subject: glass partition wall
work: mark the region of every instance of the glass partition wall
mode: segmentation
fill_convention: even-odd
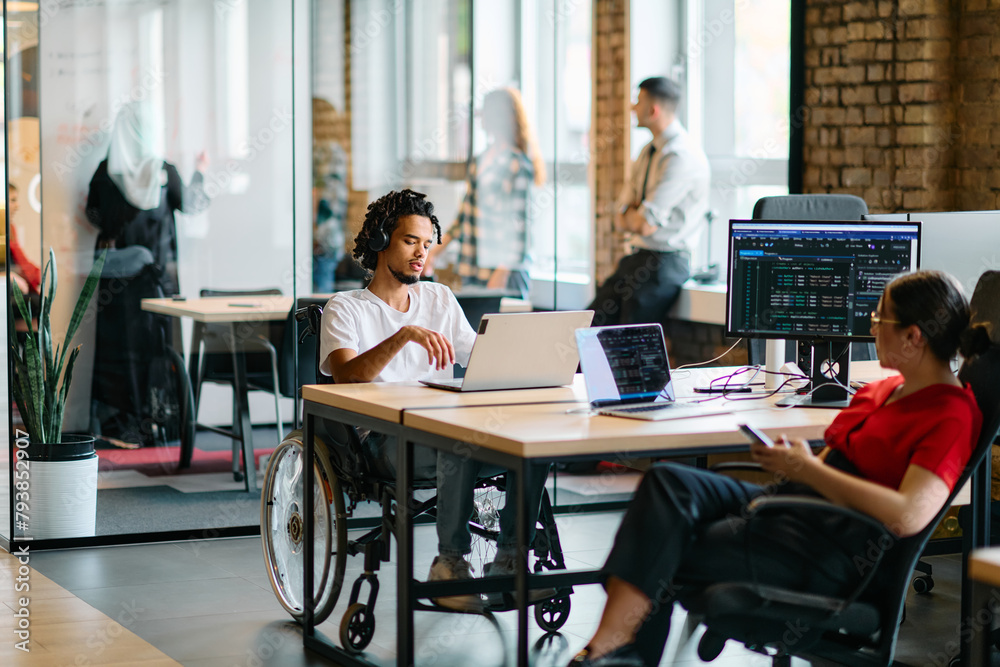
[[[65,544],[102,543],[169,536],[180,538],[255,532],[259,519],[259,493],[233,474],[233,439],[212,430],[234,424],[233,387],[226,383],[231,342],[246,345],[248,373],[257,372],[250,344],[284,323],[287,314],[243,318],[238,327],[200,325],[185,303],[195,307],[203,290],[271,290],[270,309],[286,311],[311,270],[309,230],[296,234],[295,212],[310,208],[308,132],[295,125],[309,119],[308,74],[293,86],[295,60],[309,62],[308,46],[293,41],[293,19],[307,25],[307,4],[262,0],[198,2],[183,0],[110,1],[99,3],[5,3],[6,166],[9,184],[8,237],[22,252],[9,254],[7,281],[25,278],[33,322],[7,312],[18,332],[39,326],[37,283],[30,278],[52,252],[59,274],[51,315],[52,341],[62,344],[83,283],[99,256],[105,259],[97,290],[71,344],[80,348],[66,402],[62,433],[94,437],[97,462],[84,486],[96,487],[96,519],[89,530],[41,526],[43,470],[32,462],[30,503],[20,506],[34,520],[26,527],[5,514],[0,530],[1,538]],[[249,410],[257,459],[264,458],[292,423],[292,399],[251,391]],[[54,499],[56,516],[69,506],[88,502],[85,489]],[[153,312],[145,300],[158,298],[177,307]],[[24,428],[12,398],[8,405],[13,427]],[[17,445],[9,436],[5,467]],[[305,135],[305,151],[292,145]],[[4,469],[5,488],[12,476]]]
[[[50,320],[53,340],[62,344],[77,297],[98,256],[106,257],[100,283],[72,344],[81,346],[67,399],[63,433],[94,437],[98,465],[89,485],[96,488],[96,519],[90,532],[43,533],[15,525],[14,438],[2,454],[0,542],[61,546],[249,534],[258,531],[260,491],[233,474],[234,441],[218,431],[243,422],[234,411],[230,346],[239,343],[250,375],[271,376],[270,358],[253,345],[262,338],[281,348],[287,312],[297,302],[361,284],[348,256],[368,204],[393,188],[409,187],[428,194],[453,241],[435,264],[435,279],[471,293],[497,291],[522,309],[584,308],[589,299],[592,253],[588,141],[590,119],[591,3],[350,0],[110,0],[102,3],[5,3],[6,170],[11,187],[8,236],[23,252],[8,261],[8,283],[40,266],[52,249],[60,278]],[[267,456],[294,423],[294,388],[301,379],[294,359],[279,358],[279,394],[250,391],[248,406],[258,488]],[[204,290],[231,292],[216,298],[231,313],[245,301],[269,311],[231,326],[199,322],[198,306]],[[485,210],[468,220],[470,186],[483,206],[490,177],[515,164],[517,177],[496,184],[510,213],[499,226]],[[23,429],[20,413],[10,398],[8,428]],[[475,223],[489,241],[467,251]],[[8,311],[23,343],[29,325]],[[277,293],[245,297],[230,293],[260,290]],[[78,505],[86,490],[59,502]]]

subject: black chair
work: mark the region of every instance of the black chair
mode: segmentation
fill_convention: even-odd
[[[256,359],[255,366],[257,371],[253,379],[254,388],[271,393],[294,400],[293,428],[299,428],[300,402],[301,398],[300,387],[305,384],[315,384],[320,382],[315,361],[317,357],[317,336],[305,335],[310,329],[310,324],[304,317],[296,319],[296,313],[311,305],[322,306],[327,302],[327,298],[309,297],[299,297],[282,323],[271,323],[269,339],[254,339],[267,355],[266,359]],[[218,353],[218,359],[207,363],[218,364],[212,368],[214,376],[231,384],[232,370],[228,354]],[[189,465],[193,451],[192,447],[182,448],[181,459],[183,467]],[[279,428],[279,433],[283,435],[283,424],[276,404],[276,422]],[[191,366],[197,368],[198,363],[196,359]],[[207,295],[218,295],[218,290],[213,292]],[[268,290],[268,295],[273,295],[274,290]],[[248,378],[250,364],[248,354]]]
[[[864,200],[854,195],[840,194],[800,194],[794,195],[763,197],[756,202],[752,215],[753,220],[859,220],[869,212]],[[763,364],[765,360],[765,340],[755,339],[748,343],[748,364]],[[870,360],[875,358],[874,344],[863,345],[853,344],[851,358],[855,360]],[[797,346],[795,341],[787,341],[785,359],[797,360]],[[808,372],[808,368],[800,361],[799,366]]]
[[[502,300],[504,294],[467,294],[457,293],[456,297],[471,326],[474,330],[478,330],[481,319],[483,315],[495,313],[499,313]]]
[[[815,498],[772,497],[753,504],[751,520],[769,511],[805,508],[853,517],[881,533],[874,541],[874,564],[864,582],[847,598],[831,598],[800,591],[746,583],[719,583],[700,588],[686,585],[678,598],[694,617],[708,626],[697,649],[702,660],[710,661],[720,653],[727,639],[736,639],[755,651],[772,654],[774,666],[788,666],[792,655],[810,659],[823,659],[856,666],[892,665],[898,629],[901,622],[907,589],[916,563],[935,528],[964,484],[983,461],[1000,428],[1000,347],[995,341],[987,352],[962,364],[958,378],[971,386],[983,415],[983,426],[976,448],[949,498],[933,521],[922,532],[908,538],[896,538],[880,524],[866,515]],[[990,311],[977,305],[995,303],[1000,297],[1000,272],[987,272],[995,276],[989,281],[981,279],[973,299],[973,322],[980,322],[976,315]],[[795,625],[796,632],[790,633],[790,623]],[[991,323],[996,332],[1000,321]]]
[[[230,385],[236,391],[235,376],[232,364],[232,356],[225,338],[231,333],[230,325],[195,322],[193,331],[190,356],[190,375],[192,380],[196,422],[200,409],[201,384],[208,382]],[[279,385],[278,355],[273,340],[280,338],[281,334],[272,323],[267,323],[269,334],[259,334],[241,339],[244,348],[248,389],[256,391],[265,391],[274,395],[276,424],[280,434],[285,428],[281,419],[279,393],[276,389]],[[281,290],[276,288],[256,290],[229,290],[201,289],[200,297],[273,296],[281,296]],[[239,444],[242,436],[233,431],[198,425],[233,438],[233,472],[235,480],[241,480]],[[182,448],[180,467],[189,467],[193,448]],[[233,428],[239,419],[234,400]],[[254,465],[253,461],[247,461],[246,465]]]

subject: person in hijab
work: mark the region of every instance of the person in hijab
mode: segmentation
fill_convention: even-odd
[[[86,206],[86,217],[99,231],[97,249],[108,249],[99,289],[101,306],[97,314],[91,396],[91,431],[101,442],[128,448],[161,444],[178,436],[184,412],[178,388],[183,386],[169,348],[178,337],[178,320],[142,310],[142,298],[178,295],[176,212],[197,213],[208,206],[203,173],[208,161],[204,153],[199,155],[190,185],[185,186],[174,164],[167,162],[155,147],[162,130],[149,103],[134,102],[124,106],[116,116],[107,158],[100,163],[91,181]]]
[[[185,186],[176,167],[167,161],[154,149],[159,128],[149,103],[133,102],[126,105],[119,111],[111,136],[108,157],[101,162],[91,181],[86,206],[86,218],[100,230],[96,247],[121,249],[132,246],[142,246],[149,250],[162,273],[161,283],[165,296],[178,294],[177,261],[177,248],[175,212],[198,213],[207,207],[208,199],[204,192],[204,171],[209,163],[204,151],[198,157],[191,183]]]

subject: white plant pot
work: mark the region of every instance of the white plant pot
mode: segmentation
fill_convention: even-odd
[[[41,539],[95,536],[98,471],[98,458],[96,453],[87,458],[63,461],[30,460],[29,495],[27,511],[23,513],[27,519],[25,528],[20,522],[25,518],[19,515],[15,517],[15,535]]]

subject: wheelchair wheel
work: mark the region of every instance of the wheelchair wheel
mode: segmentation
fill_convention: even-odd
[[[541,629],[548,633],[556,632],[566,623],[569,617],[571,603],[570,598],[567,594],[566,596],[557,597],[537,603],[534,608],[534,614],[536,622]]]
[[[297,430],[290,433],[271,455],[265,476],[261,500],[261,526],[263,551],[269,579],[279,603],[296,621],[301,621],[304,613],[303,587],[304,541],[303,481],[304,476],[302,432]],[[314,576],[315,624],[321,623],[329,616],[339,595],[344,579],[347,537],[344,498],[338,480],[333,474],[325,444],[316,438],[316,450],[314,498]]]
[[[499,513],[504,503],[504,491],[491,482],[495,480],[487,480],[486,485],[476,488],[474,494],[474,515],[470,521],[471,545],[472,551],[467,557],[475,572],[483,573],[485,565],[491,563],[496,554],[500,527]]]
[[[369,644],[373,638],[375,627],[375,617],[364,603],[354,603],[346,611],[341,622],[339,635],[342,647],[349,653],[357,655],[362,652]]]

